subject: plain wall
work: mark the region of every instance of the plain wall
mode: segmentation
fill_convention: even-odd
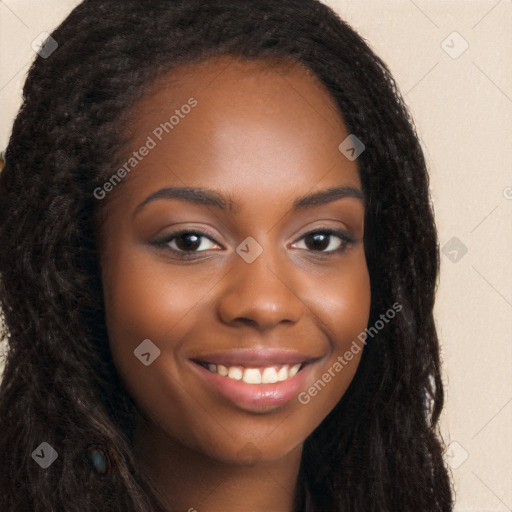
[[[425,150],[431,174],[431,188],[442,251],[442,262],[435,314],[440,337],[447,402],[441,421],[442,435],[449,447],[447,458],[452,468],[456,492],[456,511],[501,512],[512,511],[512,290],[512,244],[511,229],[512,191],[512,29],[512,2],[508,0],[328,0],[328,4],[356,29],[389,66],[412,113]],[[79,1],[73,0],[6,0],[0,3],[0,152],[6,147],[12,123],[21,102],[21,90],[28,69],[35,56],[31,43],[42,31],[51,32]]]

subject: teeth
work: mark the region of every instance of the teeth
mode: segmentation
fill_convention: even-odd
[[[283,381],[287,379],[288,377],[289,370],[289,366],[288,365],[284,365],[277,373],[278,381]]]
[[[261,379],[262,383],[274,383],[278,381],[278,375],[276,369],[273,367],[269,368],[265,368],[262,374]]]
[[[243,377],[243,381],[249,384],[260,384],[262,381],[262,377],[261,373],[258,369],[254,369],[250,368],[244,371]]]
[[[274,366],[263,368],[245,368],[238,366],[233,366],[227,367],[223,365],[210,364],[205,365],[208,370],[219,375],[236,380],[241,380],[246,383],[251,384],[266,384],[284,381],[296,375],[300,369],[302,365],[299,363],[292,366],[286,365],[279,367]]]
[[[228,376],[228,370],[226,366],[222,365],[217,365],[217,366],[216,370],[215,371],[215,367],[216,365],[212,365],[214,368],[214,369],[211,369],[209,366],[209,370],[214,372],[217,371],[221,376]]]
[[[243,371],[241,367],[229,367],[228,373],[228,377],[235,380],[241,380],[243,376]]]
[[[290,378],[296,375],[300,368],[301,364],[297,364],[293,366],[292,366],[290,370],[289,371],[289,376]]]

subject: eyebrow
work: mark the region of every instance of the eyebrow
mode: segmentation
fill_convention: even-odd
[[[239,207],[230,194],[222,193],[212,190],[199,187],[168,187],[159,190],[149,196],[141,203],[136,208],[134,214],[136,214],[149,203],[154,201],[163,199],[168,200],[183,200],[197,205],[212,206],[224,211],[228,211],[232,213],[239,211]],[[324,205],[339,199],[348,198],[353,198],[364,200],[364,195],[361,190],[350,186],[342,186],[340,187],[333,187],[323,190],[310,193],[295,200],[292,206],[292,212],[302,211],[314,207]]]

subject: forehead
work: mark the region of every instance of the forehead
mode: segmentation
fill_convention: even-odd
[[[152,147],[128,176],[129,188],[140,193],[151,193],[157,185],[191,185],[227,189],[261,190],[263,186],[271,193],[284,187],[312,188],[323,179],[328,186],[340,184],[355,186],[360,184],[356,163],[348,161],[339,151],[338,146],[349,134],[336,104],[323,84],[312,72],[296,62],[281,60],[245,60],[224,56],[178,68],[155,81],[151,90],[134,108],[130,148],[135,151],[146,144]]]

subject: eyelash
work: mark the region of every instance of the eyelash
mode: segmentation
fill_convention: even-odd
[[[150,242],[151,245],[168,250],[181,259],[192,259],[196,255],[207,251],[188,251],[178,250],[168,247],[169,243],[184,234],[196,235],[200,238],[208,238],[212,243],[217,243],[210,234],[204,232],[193,230],[185,230],[187,229],[164,235],[160,238]],[[316,251],[308,249],[301,249],[311,252],[316,253],[320,255],[333,256],[343,253],[349,245],[353,244],[356,240],[348,232],[329,228],[319,228],[306,233],[298,240],[301,240],[313,234],[323,234],[329,236],[334,235],[341,239],[342,243],[338,249],[327,251]]]

